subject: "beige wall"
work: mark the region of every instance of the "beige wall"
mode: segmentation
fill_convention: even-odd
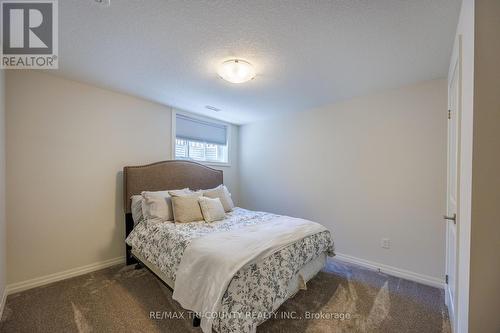
[[[240,196],[243,207],[268,211],[311,219],[326,225],[333,231],[337,252],[347,255],[413,272],[442,281],[444,273],[445,224],[441,217],[445,210],[447,85],[445,80],[436,80],[349,101],[318,110],[313,110],[240,127]],[[380,245],[382,237],[391,239],[391,250],[382,249]]]
[[[171,108],[136,98],[34,71],[12,71],[7,74],[7,186],[8,242],[7,246],[8,262],[8,283],[14,283],[106,260],[124,256],[124,227],[122,203],[122,168],[126,165],[134,165],[169,159],[171,155]],[[237,199],[236,164],[230,168],[225,168],[224,178],[226,183]],[[238,127],[233,127],[233,153],[237,148]],[[237,156],[232,156],[232,160],[238,160]]]
[[[475,0],[475,7],[474,114],[472,181],[472,213],[470,267],[470,303],[469,332],[500,333],[500,258],[500,215],[499,211],[500,189],[500,133],[499,129],[500,119],[500,41],[499,37],[500,29],[500,0]]]
[[[2,313],[3,299],[6,283],[6,224],[5,201],[5,127],[5,77],[4,70],[0,70],[0,318]]]

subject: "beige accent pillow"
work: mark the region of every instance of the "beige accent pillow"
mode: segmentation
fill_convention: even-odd
[[[214,198],[219,198],[224,208],[225,212],[229,212],[233,210],[234,206],[234,204],[232,200],[231,195],[227,189],[224,185],[221,185],[213,189],[205,190],[204,189],[203,194],[205,197]]]
[[[225,213],[224,208],[219,198],[198,197],[198,200],[205,222],[212,222],[224,219],[225,217]]]
[[[183,196],[175,196],[171,197],[174,219],[175,223],[183,223],[199,221],[203,221],[203,215],[201,211],[200,204],[198,203],[199,195],[185,195]]]
[[[185,189],[169,191],[143,191],[141,194],[144,200],[142,202],[142,212],[145,218],[157,218],[169,221],[175,220],[174,219],[171,200],[171,196],[168,192],[181,193],[192,193],[187,187]]]

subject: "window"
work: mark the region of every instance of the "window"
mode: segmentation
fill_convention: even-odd
[[[196,161],[214,163],[228,163],[228,126],[214,121],[202,120],[198,118],[190,117],[183,114],[176,113],[175,118],[175,159],[193,160]]]

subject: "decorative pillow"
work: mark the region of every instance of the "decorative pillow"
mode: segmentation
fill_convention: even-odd
[[[189,196],[194,196],[198,197],[203,195],[203,193],[201,190],[195,191],[193,191],[188,189],[184,189],[182,190],[178,190],[168,191],[170,196],[172,197]]]
[[[142,192],[143,201],[142,204],[142,211],[145,218],[157,218],[169,221],[175,220],[174,219],[172,208],[171,197],[169,192],[184,193],[190,193],[189,189],[187,188],[181,190],[167,191],[155,191],[157,192],[146,191]]]
[[[224,219],[225,217],[225,213],[224,208],[219,198],[198,197],[198,201],[202,212],[203,217],[206,222],[212,222]]]
[[[141,192],[142,197],[143,196],[146,195],[151,196],[166,197],[170,196],[169,195],[170,190],[165,190],[163,191],[145,191]],[[178,190],[179,191],[189,191],[189,189],[188,188],[184,188],[186,189]]]
[[[177,196],[182,196],[191,195],[198,192],[191,191],[189,188],[185,188],[183,189],[177,190],[173,190],[165,191],[169,194],[168,195],[172,197]]]
[[[143,198],[141,195],[133,195],[131,198],[131,211],[133,220],[135,225],[140,222],[143,218],[142,208]]]
[[[231,195],[224,184],[219,186],[213,189],[205,190],[204,189],[203,194],[205,197],[214,198],[219,198],[224,208],[225,212],[229,212],[233,210],[234,206],[234,204],[232,200]]]
[[[203,221],[203,215],[201,211],[200,204],[198,203],[199,195],[185,195],[183,196],[175,196],[171,197],[174,219],[175,223],[184,223],[198,221]]]

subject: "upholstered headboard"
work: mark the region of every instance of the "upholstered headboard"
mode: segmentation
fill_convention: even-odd
[[[126,166],[123,171],[124,183],[124,203],[125,213],[131,213],[131,201],[130,199],[132,195],[141,194],[142,191],[155,191],[181,189],[187,187],[194,190],[213,188],[223,183],[223,172],[220,170],[216,170],[198,163],[189,161],[169,160],[141,166]]]
[[[127,166],[123,168],[124,190],[124,204],[126,228],[126,237],[132,230],[134,225],[131,214],[131,196],[139,194],[143,191],[155,191],[179,189],[188,187],[193,190],[214,188],[223,183],[223,172],[195,162],[175,160],[169,160],[141,166]],[[127,245],[126,250],[127,260],[127,264],[133,264],[134,260],[131,255],[129,246]]]

